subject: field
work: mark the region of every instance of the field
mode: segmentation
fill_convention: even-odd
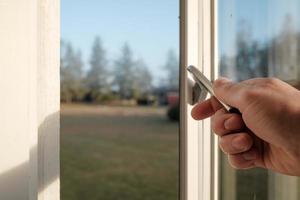
[[[174,200],[178,198],[178,172],[179,168],[178,163],[178,138],[179,134],[178,123],[171,122],[165,117],[166,108],[138,107],[109,107],[90,105],[63,105],[61,113],[61,196],[62,200]]]

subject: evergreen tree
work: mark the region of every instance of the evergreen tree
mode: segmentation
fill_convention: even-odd
[[[78,101],[82,100],[82,99],[84,95],[83,78],[83,70],[82,72],[83,63],[81,57],[81,52],[79,51],[75,52],[71,43],[67,43],[64,50],[64,55],[62,55],[61,62],[61,82],[62,96],[63,100],[67,102]]]
[[[133,89],[134,83],[134,77],[135,79],[134,72],[134,67],[135,63],[133,59],[133,55],[132,51],[130,47],[127,43],[125,43],[121,50],[121,56],[116,60],[115,65],[115,69],[114,74],[115,72],[115,78],[114,82],[116,85],[119,94],[122,99],[129,99],[133,98],[134,94],[134,87]]]
[[[106,52],[103,47],[101,39],[98,37],[96,37],[92,48],[92,53],[90,59],[90,69],[87,74],[86,81],[87,86],[90,90],[90,94],[92,99],[96,99],[101,97],[101,95],[106,94],[109,92],[108,75],[107,66],[108,68],[108,62],[106,58]]]
[[[135,79],[134,86],[135,97],[145,97],[151,93],[152,87],[152,75],[149,70],[148,67],[142,59],[141,59],[137,61],[135,65],[135,71],[134,75],[135,75],[134,81]]]

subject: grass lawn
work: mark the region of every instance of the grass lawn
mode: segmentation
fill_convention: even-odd
[[[179,134],[178,123],[168,121],[165,115],[166,110],[162,108],[140,107],[106,107],[82,105],[63,105],[61,115],[61,194],[62,200],[174,200],[178,199],[178,175],[179,169],[178,162],[179,156],[178,151],[178,139]]]

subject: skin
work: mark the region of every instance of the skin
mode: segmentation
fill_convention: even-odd
[[[219,137],[219,145],[223,152],[227,154],[230,163],[234,168],[241,169],[247,169],[257,167],[269,169],[281,173],[289,175],[300,176],[300,92],[296,89],[285,83],[277,79],[271,78],[260,78],[247,80],[239,83],[235,83],[226,78],[222,78],[215,81],[213,87],[216,97],[229,105],[238,109],[242,114],[228,113],[217,100],[213,97],[195,106],[192,111],[192,117],[197,120],[201,120],[212,116],[212,126],[213,130]]]

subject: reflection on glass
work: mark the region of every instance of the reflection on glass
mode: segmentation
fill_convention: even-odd
[[[143,1],[137,0],[125,1],[121,0],[107,1],[84,1],[62,0],[61,82],[61,200],[173,200],[178,199],[179,187],[179,132],[178,128],[179,114],[178,96],[179,68],[178,58],[179,46],[178,16],[179,6],[179,1]]]
[[[273,0],[250,0],[244,1],[234,0],[226,1],[218,0],[218,25],[219,31],[218,35],[219,45],[219,70],[220,75],[239,81],[255,77],[277,77],[299,88],[300,84],[300,2],[296,0],[287,1]],[[220,198],[226,200],[260,200],[299,199],[299,182],[297,179],[269,172],[263,169],[241,170],[234,170],[227,164],[227,159],[223,154],[221,172],[222,172],[221,193]]]

